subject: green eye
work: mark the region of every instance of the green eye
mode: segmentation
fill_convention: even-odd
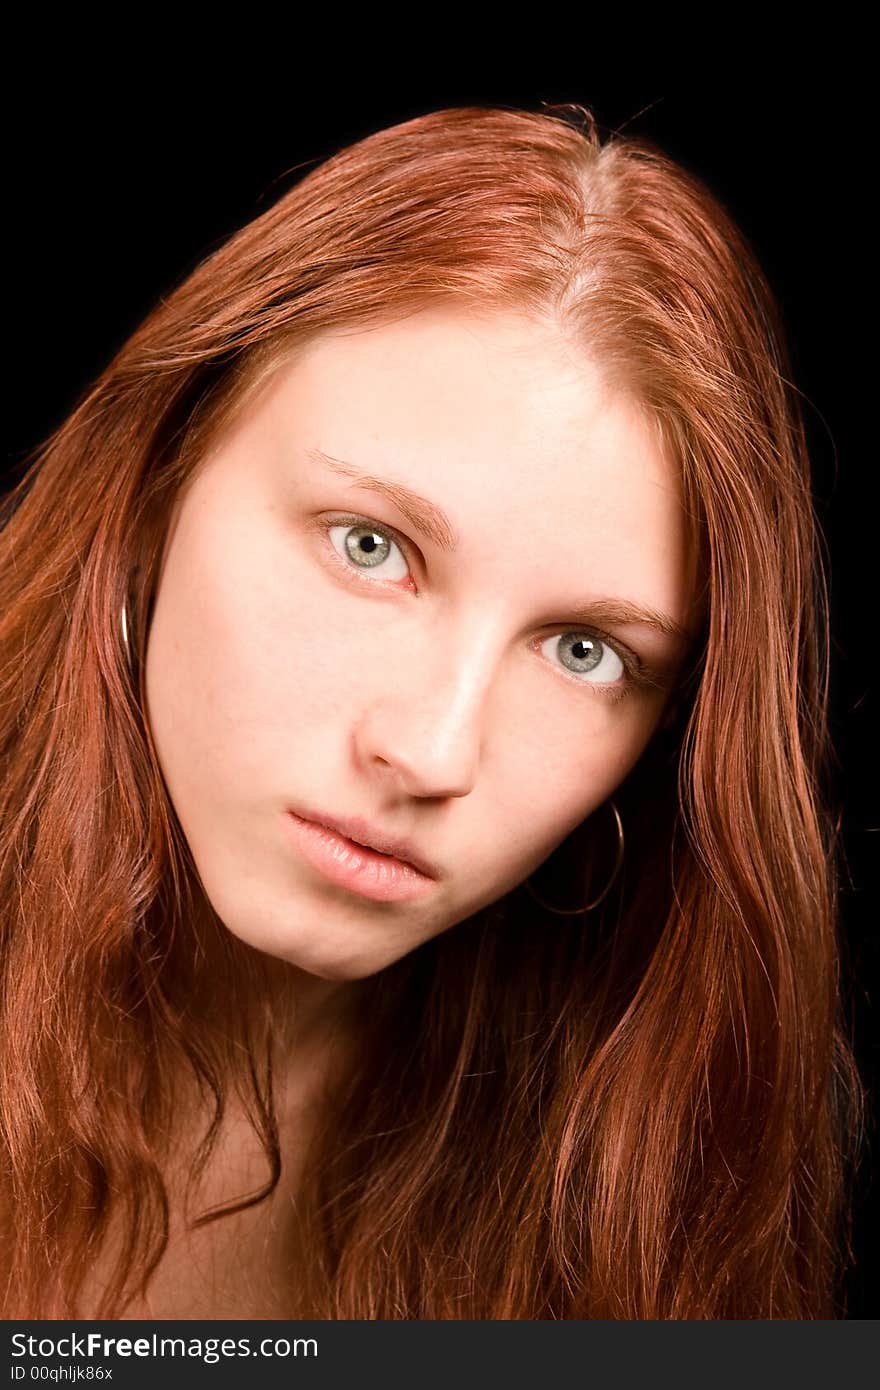
[[[619,654],[607,643],[594,634],[578,630],[571,630],[544,640],[540,648],[551,661],[559,660],[565,669],[585,684],[614,685],[627,675],[626,665]]]
[[[347,522],[336,522],[327,526],[327,532],[334,549],[352,568],[362,571],[375,570],[380,578],[396,581],[406,578],[409,573],[408,565],[399,544],[391,532],[370,522],[353,519]]]

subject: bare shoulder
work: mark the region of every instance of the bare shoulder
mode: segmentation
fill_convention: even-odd
[[[186,1196],[186,1165],[180,1164],[169,1174],[170,1226],[168,1246],[144,1293],[128,1305],[121,1319],[285,1319],[299,1316],[308,1258],[300,1191],[308,1134],[307,1116],[288,1115],[282,1128],[282,1174],[276,1189],[258,1204],[193,1228],[193,1218],[216,1207],[230,1205],[262,1189],[269,1179],[269,1166],[258,1139],[245,1117],[235,1114],[227,1120],[209,1165],[197,1187]],[[83,1316],[95,1316],[120,1248],[122,1232],[117,1227],[90,1273],[82,1298]]]

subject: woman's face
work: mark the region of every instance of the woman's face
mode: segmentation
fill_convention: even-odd
[[[633,402],[605,390],[593,365],[552,326],[505,313],[486,316],[436,307],[390,327],[321,334],[263,385],[178,498],[167,537],[146,655],[148,717],[169,792],[209,901],[229,930],[247,943],[327,980],[365,978],[514,888],[586,817],[608,798],[637,761],[663,715],[687,642],[608,607],[637,604],[686,626],[692,597],[677,474]],[[351,838],[402,837],[434,870],[428,877],[390,872],[387,858],[364,867],[345,844],[302,822],[361,820]],[[653,670],[661,685],[638,684],[638,663]]]

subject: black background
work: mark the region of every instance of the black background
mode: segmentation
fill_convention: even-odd
[[[706,63],[701,81],[679,79],[662,63],[636,81],[626,63],[583,60],[574,78],[561,78],[558,64],[546,64],[546,76],[519,83],[483,70],[478,80],[379,77],[365,60],[358,77],[342,76],[331,50],[276,49],[269,34],[260,49],[224,66],[155,52],[142,74],[130,67],[136,36],[110,61],[77,47],[48,64],[36,48],[20,50],[7,161],[7,368],[9,433],[4,490],[18,478],[28,451],[67,415],[83,390],[163,293],[167,294],[209,251],[279,198],[298,178],[340,147],[374,130],[440,107],[469,104],[538,108],[542,101],[586,103],[604,128],[647,137],[709,183],[750,239],[781,304],[803,402],[813,462],[816,504],[831,556],[833,655],[832,715],[848,864],[842,884],[848,992],[857,1053],[870,1083],[879,1071],[873,1006],[878,986],[876,849],[879,826],[867,745],[876,718],[868,672],[877,632],[869,477],[876,468],[875,429],[857,409],[866,397],[863,367],[873,345],[860,331],[876,253],[868,250],[865,192],[874,160],[858,74],[831,49],[765,71],[734,65],[724,77]],[[858,1263],[848,1285],[850,1317],[876,1317],[877,1257],[866,1234],[878,1204],[867,1151],[858,1187],[855,1239]],[[761,660],[743,633],[743,659]]]

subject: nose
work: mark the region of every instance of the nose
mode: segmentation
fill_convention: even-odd
[[[369,703],[355,731],[356,755],[363,769],[374,777],[377,773],[409,795],[424,798],[462,797],[469,793],[475,784],[487,725],[487,714],[495,678],[485,631],[457,644],[435,640],[427,663],[409,657],[417,671],[417,679],[395,680],[396,672],[389,679],[388,689]]]

